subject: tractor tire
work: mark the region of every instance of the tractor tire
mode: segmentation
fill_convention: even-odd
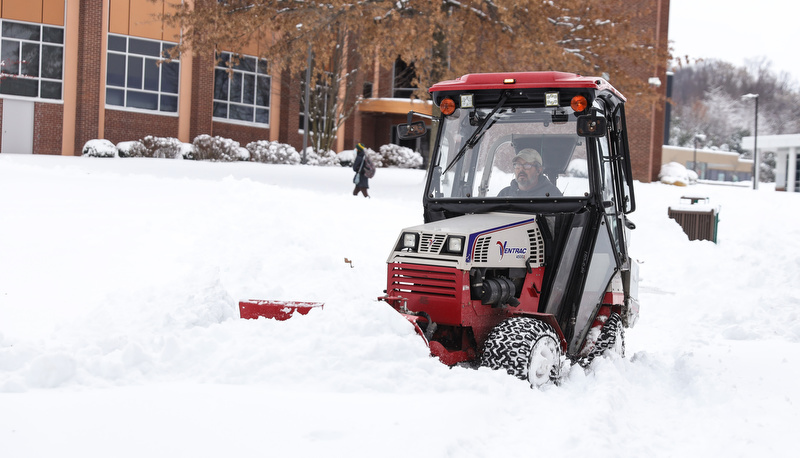
[[[584,367],[589,366],[594,359],[610,351],[618,354],[624,358],[625,354],[624,328],[621,316],[616,313],[612,313],[605,323],[591,351],[584,357],[580,359],[579,364]]]
[[[549,383],[557,382],[560,372],[562,360],[562,350],[559,337],[554,329],[549,325],[537,319],[526,317],[512,317],[500,323],[491,331],[484,345],[482,356],[481,365],[494,369],[504,369],[508,374],[529,382],[532,387],[539,387]]]

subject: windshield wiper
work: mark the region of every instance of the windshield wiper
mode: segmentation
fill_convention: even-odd
[[[494,108],[481,122],[473,133],[467,140],[453,159],[445,169],[443,173],[448,172],[453,166],[457,162],[461,159],[466,152],[468,148],[470,149],[475,146],[485,131],[495,123],[493,121],[490,125],[489,122],[504,104],[510,95],[510,91],[505,91],[498,103]]]

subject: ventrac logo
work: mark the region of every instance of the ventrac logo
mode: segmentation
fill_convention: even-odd
[[[514,255],[518,259],[523,259],[527,252],[527,248],[508,247],[508,241],[501,242],[499,241],[495,243],[498,247],[500,254],[500,260],[502,260],[505,255]]]

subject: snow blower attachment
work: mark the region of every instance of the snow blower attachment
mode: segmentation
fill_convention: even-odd
[[[245,319],[255,319],[262,317],[282,321],[287,320],[297,313],[304,315],[308,314],[314,308],[322,308],[325,304],[317,302],[279,301],[255,300],[239,301],[240,318]]]
[[[403,229],[388,259],[387,288],[382,299],[412,322],[431,350],[443,363],[497,368],[537,386],[557,380],[562,363],[567,359],[584,366],[607,351],[624,352],[624,328],[633,326],[638,316],[637,286],[639,269],[628,253],[629,231],[635,227],[626,216],[635,209],[624,106],[625,98],[604,79],[557,72],[529,72],[525,73],[472,74],[433,85],[429,90],[440,113],[437,117],[409,113],[408,123],[398,127],[398,137],[407,139],[433,135],[423,203],[425,224]],[[426,118],[436,126],[429,131],[422,121],[411,122],[413,114]]]

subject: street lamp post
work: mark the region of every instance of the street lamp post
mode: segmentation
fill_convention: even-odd
[[[758,159],[757,138],[758,134],[758,102],[759,94],[748,93],[742,96],[742,100],[746,100],[755,99],[755,113],[754,136],[753,159],[753,189],[756,190],[758,189],[759,174]]]
[[[695,135],[693,140],[694,144],[693,172],[694,170],[695,174],[697,174],[699,179],[699,174],[697,168],[697,150],[698,142],[704,142],[706,138],[706,135],[697,133]]]

